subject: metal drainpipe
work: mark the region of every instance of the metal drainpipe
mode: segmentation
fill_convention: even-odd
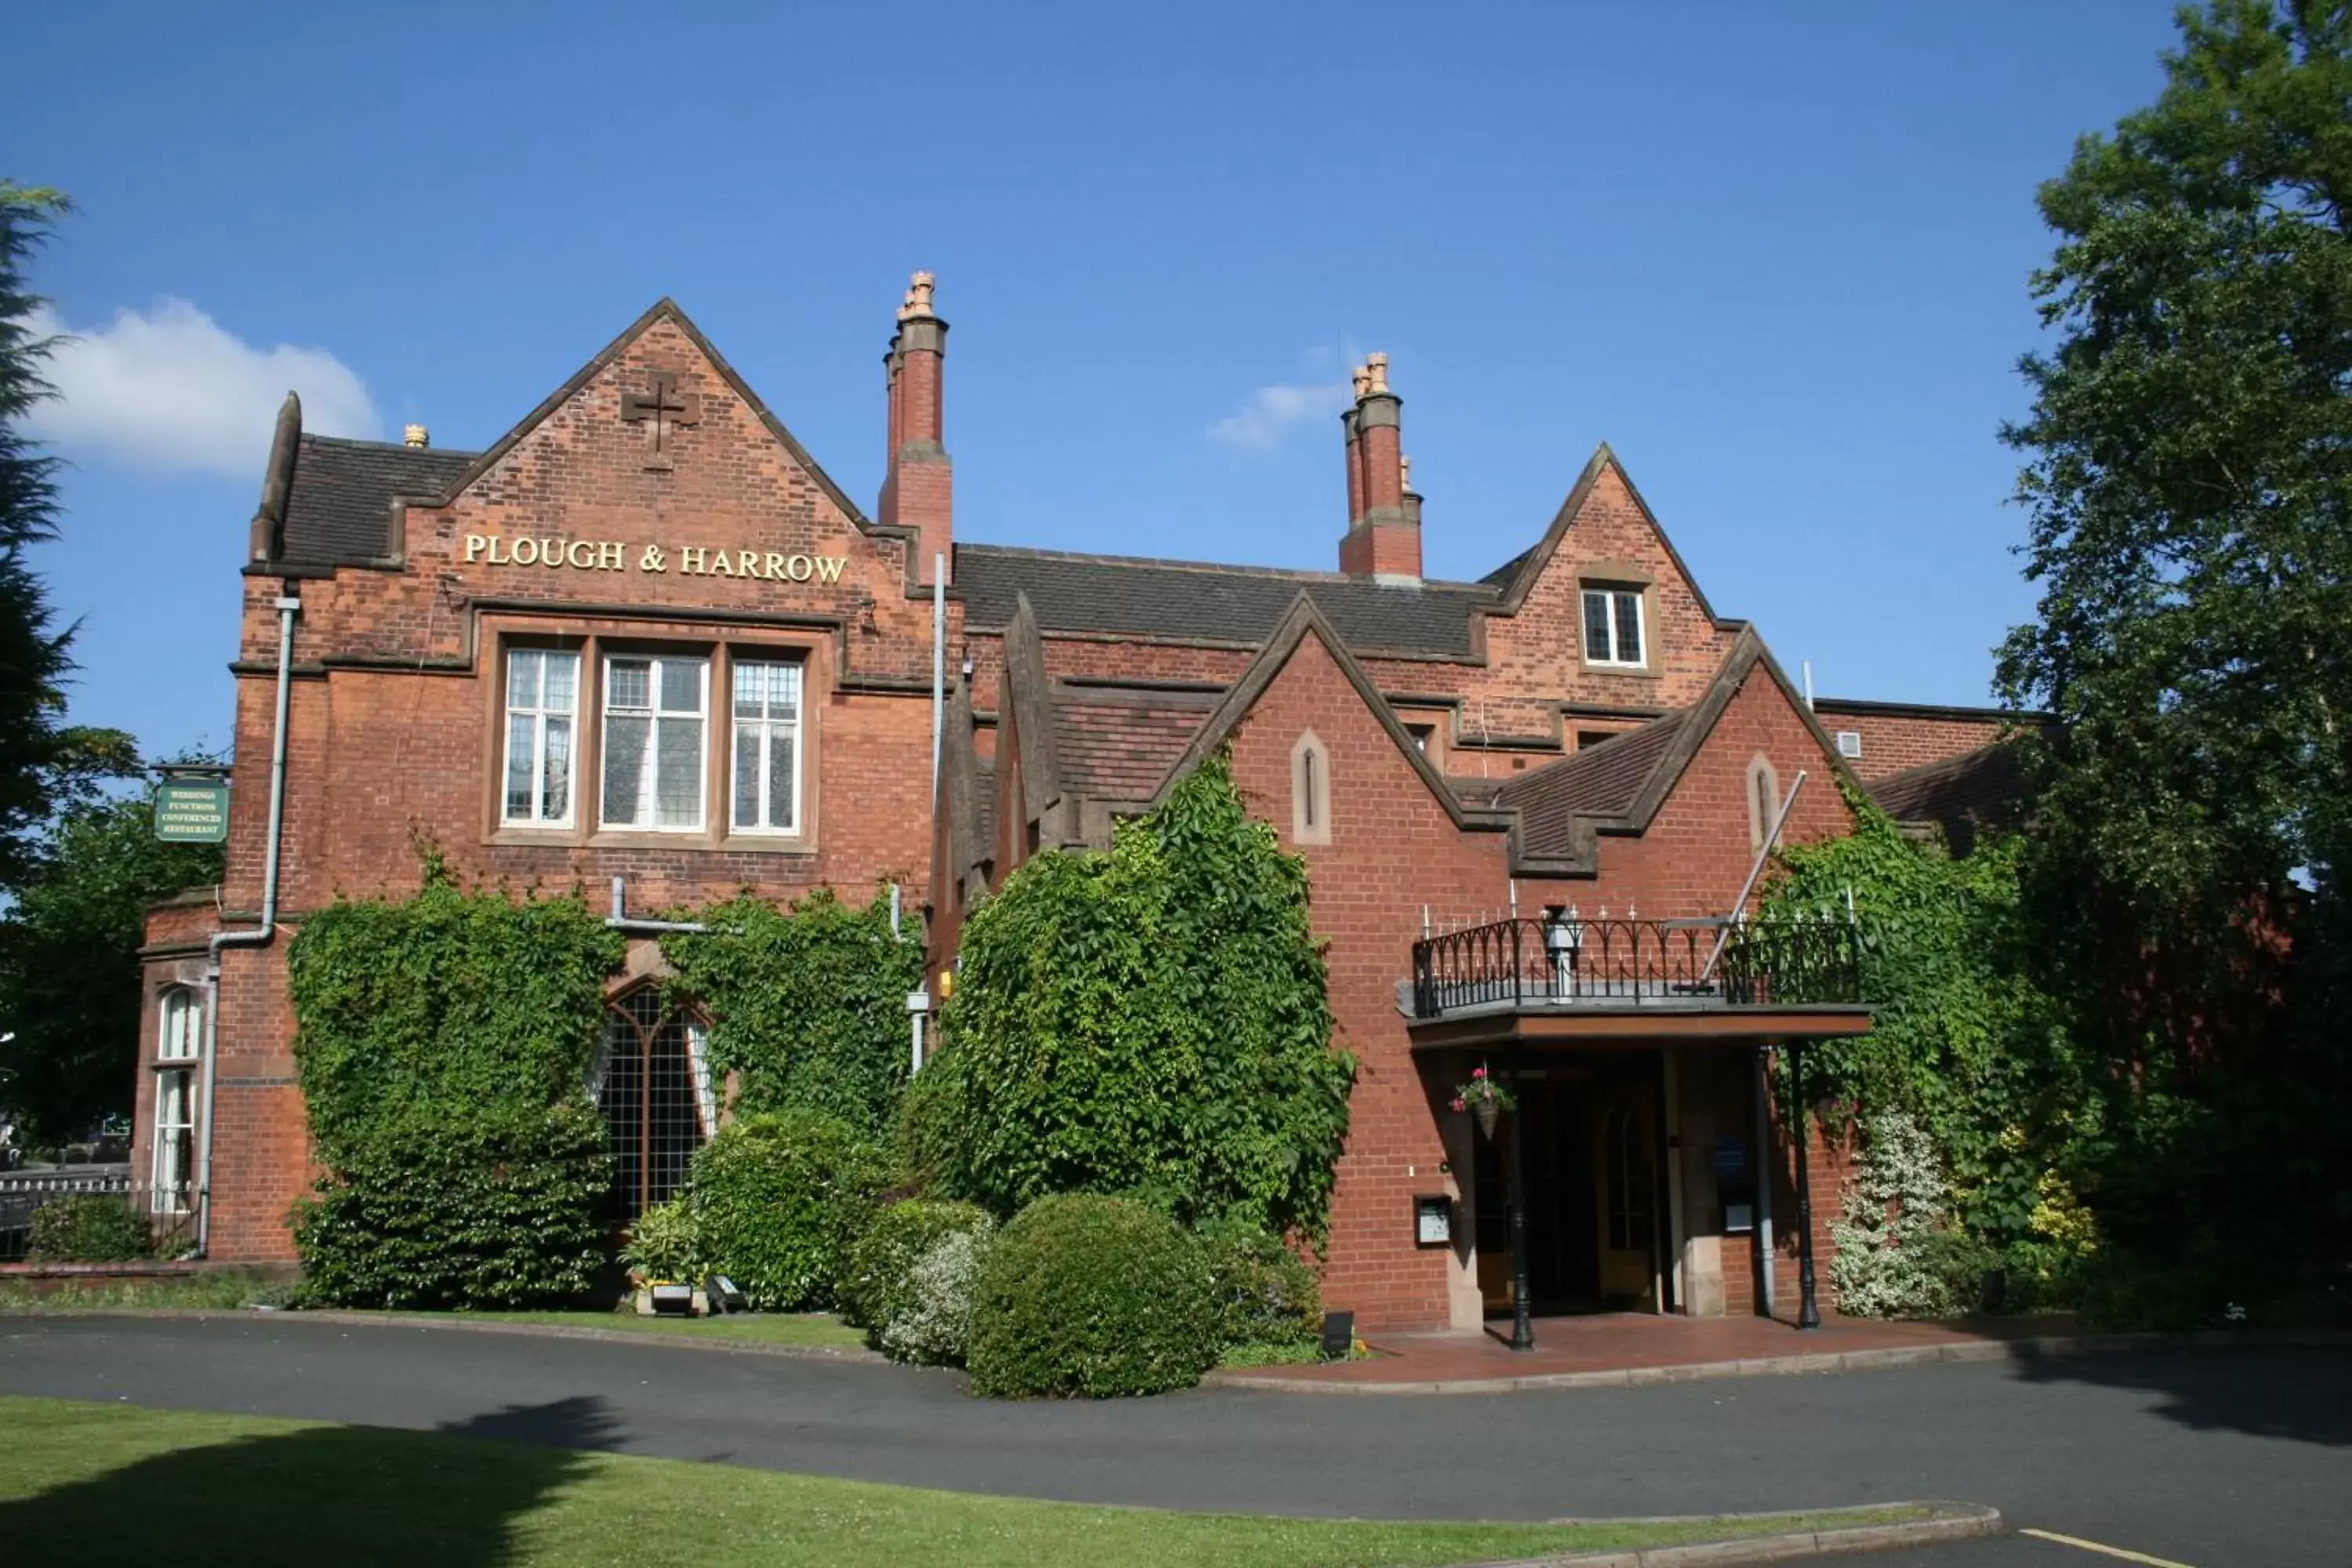
[[[627,932],[646,933],[675,932],[706,935],[710,928],[700,922],[683,922],[628,918],[625,913],[625,879],[620,876],[611,878],[611,911],[604,923],[609,928]]]
[[[215,933],[208,941],[203,1051],[204,1093],[199,1153],[196,1258],[209,1258],[213,1149],[217,1074],[218,1025],[222,952],[231,947],[262,948],[273,941],[278,899],[291,665],[295,621],[301,606],[298,595],[282,590],[275,604],[280,623],[263,897],[258,926],[251,929]]]

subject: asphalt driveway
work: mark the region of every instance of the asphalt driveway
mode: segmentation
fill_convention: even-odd
[[[346,1324],[248,1314],[206,1321],[0,1318],[0,1392],[419,1427],[457,1426],[513,1439],[978,1491],[1187,1509],[1370,1517],[1524,1519],[1797,1508],[1932,1496],[1993,1504],[2013,1521],[2204,1568],[2238,1563],[2336,1568],[2352,1560],[2352,1350],[2235,1347],[1595,1390],[1451,1397],[1314,1396],[1213,1389],[1143,1402],[1011,1405],[971,1400],[954,1373],[601,1342]],[[2010,1539],[1909,1556],[1939,1568],[2096,1563],[2096,1557],[2036,1540]]]

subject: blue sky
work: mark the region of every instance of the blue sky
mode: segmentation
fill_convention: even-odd
[[[315,427],[387,437],[422,420],[441,447],[487,446],[656,298],[673,294],[848,491],[870,504],[882,460],[880,355],[909,268],[934,268],[949,321],[948,433],[961,539],[1329,569],[1345,517],[1335,396],[1351,354],[1387,350],[1424,513],[1429,574],[1478,576],[1538,536],[1598,440],[1613,445],[1721,613],[1751,617],[1788,664],[1810,658],[1823,693],[1935,702],[1986,701],[1991,645],[2032,607],[2010,549],[2023,531],[1998,423],[2023,407],[2013,363],[2038,332],[2025,277],[2049,248],[2031,201],[2075,138],[2154,97],[2172,26],[2163,2],[1693,5],[1118,6],[46,5],[16,19],[23,70],[0,105],[0,171],[66,188],[80,205],[36,274],[82,348],[46,426],[71,461],[64,541],[41,558],[61,612],[81,618],[77,717],[132,728],[153,752],[227,736],[237,570],[276,399],[300,384]]]

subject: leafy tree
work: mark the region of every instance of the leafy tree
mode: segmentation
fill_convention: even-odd
[[[2104,136],[2086,137],[2039,202],[2059,244],[2033,284],[2056,347],[2023,360],[2034,403],[2005,437],[2027,457],[2020,497],[2031,512],[2027,575],[2042,586],[2037,619],[2008,638],[2000,675],[2010,700],[2051,710],[2060,722],[2035,743],[2039,819],[2024,873],[2048,967],[2106,1060],[2116,1205],[2132,1179],[2166,1184],[2144,1194],[2142,1234],[2200,1246],[2287,1236],[2314,1217],[2314,1198],[2342,1191],[2347,1053],[2326,1017],[2347,997],[2345,877],[2352,868],[2352,5],[2344,0],[2215,0],[2206,11],[2185,11],[2161,97]],[[2340,1196],[2331,1223],[2352,1224]]]
[[[141,997],[140,950],[147,906],[167,894],[220,880],[223,859],[220,846],[157,842],[150,797],[110,798],[84,790],[30,851],[31,859],[11,889],[15,901],[0,920],[0,1103],[22,1119],[29,1141],[46,1144],[80,1134],[106,1112],[128,1110],[136,1069]]]
[[[1204,762],[1150,815],[1119,825],[1108,854],[1045,853],[1024,864],[965,924],[958,984],[941,1021],[948,1044],[907,1099],[925,1131],[911,1142],[940,1186],[1005,1215],[1044,1194],[1080,1192],[1141,1194],[1189,1223],[1223,1216],[1319,1237],[1345,1129],[1354,1062],[1332,1048],[1324,960],[1310,930],[1306,868],[1245,812],[1224,757]]]
[[[58,515],[57,458],[44,454],[21,430],[24,417],[37,402],[54,394],[39,373],[55,340],[33,336],[28,318],[43,300],[29,290],[25,268],[69,205],[60,193],[0,179],[0,886],[11,885],[24,872],[33,832],[52,815],[51,774],[65,759],[69,743],[60,723],[71,629],[56,629],[42,582],[28,563],[31,548],[54,538]]]

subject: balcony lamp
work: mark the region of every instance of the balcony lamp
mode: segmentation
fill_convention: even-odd
[[[1556,971],[1574,968],[1582,940],[1583,928],[1573,905],[1564,906],[1547,906],[1543,931],[1546,950]]]

